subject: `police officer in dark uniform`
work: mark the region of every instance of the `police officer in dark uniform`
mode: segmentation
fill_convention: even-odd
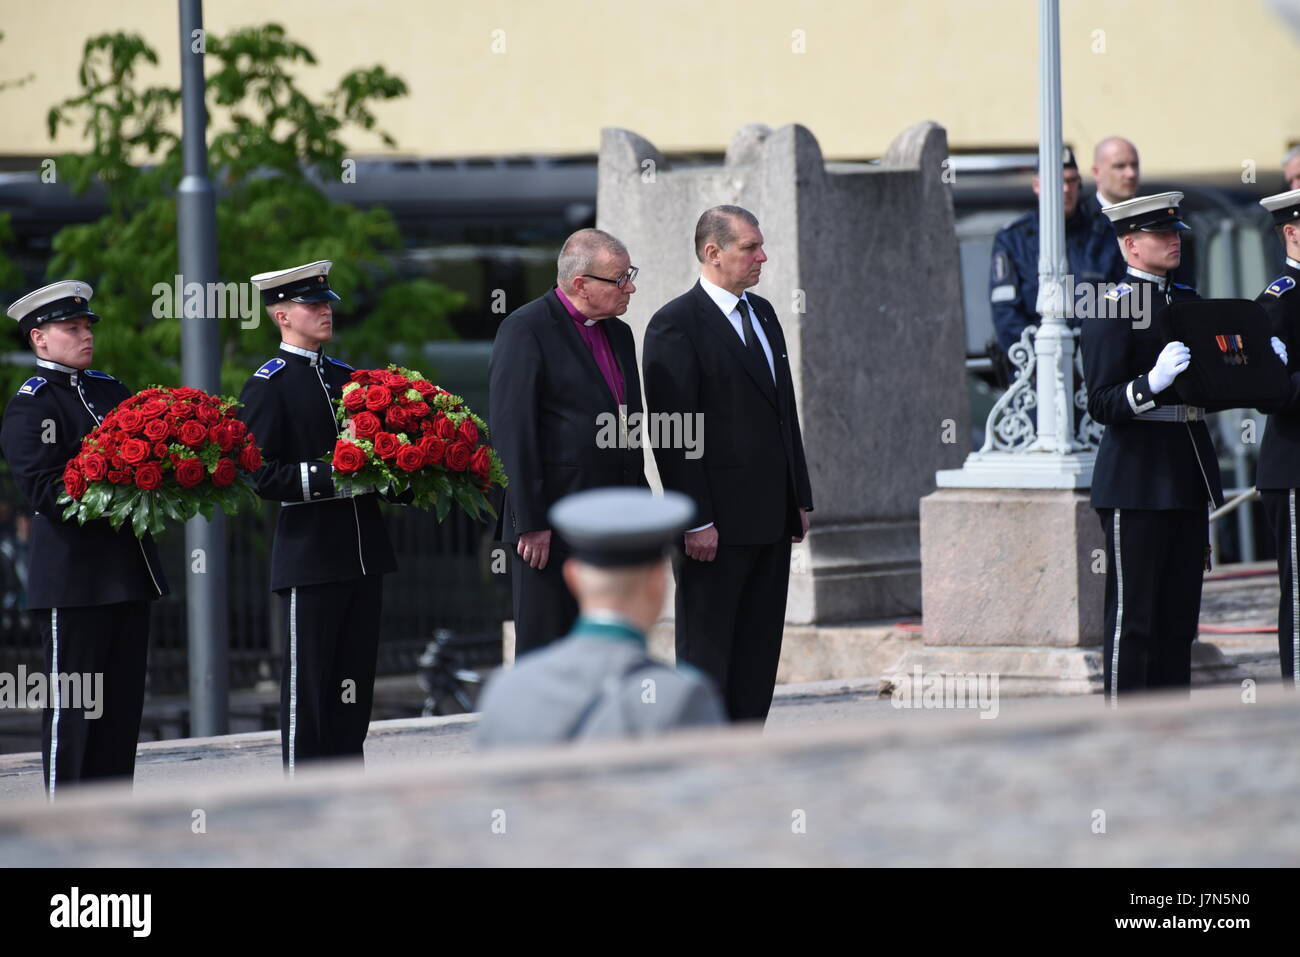
[[[994,240],[990,277],[990,302],[998,344],[1004,352],[1017,342],[1026,327],[1041,322],[1037,310],[1039,257],[1040,247],[1038,214],[1037,209],[1016,219],[999,231]],[[1088,214],[1080,201],[1081,178],[1073,152],[1066,147],[1063,173],[1067,260],[1076,285],[1119,281],[1125,269],[1108,224],[1104,243],[1098,240],[1093,216]],[[1078,326],[1078,320],[1067,315],[1067,321],[1073,329]],[[1039,194],[1039,176],[1033,178],[1034,194]]]
[[[1300,687],[1300,588],[1293,570],[1297,565],[1297,490],[1300,486],[1300,362],[1288,365],[1293,385],[1289,401],[1283,407],[1271,410],[1259,454],[1256,482],[1276,544],[1281,591],[1278,629],[1281,676],[1294,687]],[[1294,353],[1300,338],[1300,255],[1300,188],[1261,199],[1261,203],[1271,215],[1276,230],[1285,247],[1284,272],[1267,286],[1258,298],[1271,319],[1272,330]]]
[[[150,602],[168,592],[157,551],[151,538],[137,539],[128,526],[114,532],[106,518],[81,524],[61,520],[65,506],[58,505],[66,463],[80,452],[81,440],[131,392],[107,373],[89,369],[93,356],[93,324],[101,318],[89,309],[93,289],[84,282],[66,281],[46,286],[16,301],[7,311],[37,356],[38,374],[28,379],[8,403],[0,430],[0,448],[27,502],[33,509],[27,599],[41,627],[50,697],[42,717],[42,751],[45,785],[52,801],[58,788],[86,780],[132,776],[145,692]],[[100,704],[76,699],[74,682],[85,695],[85,676],[94,683],[101,674]],[[73,683],[57,681],[59,675],[71,676]]]
[[[1180,258],[1180,192],[1168,192],[1117,203],[1104,210],[1122,243],[1128,267],[1127,280],[1104,297],[1105,311],[1082,321],[1081,346],[1090,415],[1105,427],[1095,464],[1091,501],[1102,522],[1108,555],[1105,600],[1104,684],[1112,707],[1121,691],[1190,686],[1190,644],[1196,638],[1203,572],[1209,563],[1208,506],[1223,502],[1219,468],[1202,409],[1179,404],[1170,387],[1191,359],[1183,342],[1164,343],[1156,316],[1169,303],[1200,298],[1194,289],[1167,279]]]
[[[271,589],[281,597],[285,627],[281,690],[282,759],[290,776],[299,761],[345,756],[361,757],[371,715],[384,575],[396,569],[395,558],[374,490],[335,484],[331,467],[321,459],[333,450],[339,434],[333,401],[340,399],[353,368],[322,350],[333,334],[332,303],[340,298],[328,285],[329,260],[252,276],[282,337],[279,354],[259,367],[242,389],[240,415],[261,446],[264,464],[254,477],[260,496],[281,503],[271,560]]]

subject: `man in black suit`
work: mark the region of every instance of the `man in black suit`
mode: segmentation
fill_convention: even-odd
[[[691,290],[662,307],[650,321],[644,344],[645,389],[651,413],[702,415],[705,435],[702,451],[659,447],[654,456],[665,488],[688,494],[697,506],[696,520],[674,560],[676,583],[676,649],[678,661],[688,662],[714,678],[732,721],[765,720],[770,707],[781,649],[792,542],[803,541],[812,500],[785,340],[771,303],[744,291],[758,283],[765,256],[757,218],[738,206],[720,206],[704,211],[696,227],[695,248],[702,276]]]
[[[566,239],[557,263],[557,287],[509,314],[498,331],[490,360],[490,429],[509,479],[497,533],[501,541],[516,545],[511,567],[516,657],[568,634],[577,618],[578,606],[560,574],[569,549],[550,527],[547,512],[559,498],[594,487],[647,486],[639,444],[628,440],[628,422],[641,419],[642,406],[634,342],[630,327],[621,318],[634,292],[636,273],[624,244],[611,235],[598,229],[582,229]]]

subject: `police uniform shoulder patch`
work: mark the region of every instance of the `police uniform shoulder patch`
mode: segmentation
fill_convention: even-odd
[[[1109,301],[1117,301],[1122,297],[1134,291],[1133,288],[1129,283],[1119,283],[1111,289],[1107,291],[1105,298]]]
[[[1296,287],[1296,283],[1295,279],[1289,276],[1283,276],[1272,283],[1266,288],[1265,292],[1270,295],[1276,297],[1280,297]]]
[[[272,358],[260,367],[254,374],[255,378],[269,379],[283,369],[286,364],[285,360],[278,358]]]
[[[343,361],[332,356],[325,357],[331,362],[349,371],[355,371],[354,367]]]
[[[1171,285],[1176,288],[1187,290],[1192,292],[1196,292],[1195,288],[1192,286],[1174,281],[1171,281]]]
[[[86,369],[83,374],[88,377],[112,381],[118,381],[115,377],[107,373],[98,370],[90,369]]]
[[[46,378],[39,376],[34,376],[25,381],[16,393],[18,395],[34,395],[43,387],[48,383]]]

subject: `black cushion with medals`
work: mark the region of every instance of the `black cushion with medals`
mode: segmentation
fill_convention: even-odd
[[[1163,310],[1159,319],[1161,331],[1167,341],[1181,341],[1188,347],[1191,357],[1189,367],[1176,377],[1172,386],[1179,402],[1213,411],[1235,408],[1253,408],[1285,400],[1289,392],[1289,378],[1286,366],[1275,353],[1270,342],[1272,334],[1269,318],[1260,304],[1245,299],[1203,299],[1175,302]]]

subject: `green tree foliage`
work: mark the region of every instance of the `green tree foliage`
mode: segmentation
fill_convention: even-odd
[[[321,259],[332,259],[331,285],[344,299],[336,307],[336,338],[330,349],[355,363],[386,364],[392,352],[413,354],[428,340],[454,337],[446,314],[461,304],[462,295],[425,279],[394,281],[385,254],[400,244],[392,214],[380,207],[364,210],[329,200],[316,184],[342,175],[347,157],[342,137],[350,130],[373,130],[391,147],[394,139],[377,128],[373,105],[407,94],[406,83],[380,66],[350,71],[322,99],[314,100],[299,87],[299,77],[317,62],[309,50],[288,37],[281,26],[267,25],[205,38],[210,174],[218,191],[219,269],[222,282],[246,282],[251,274]],[[182,173],[178,87],[145,85],[138,74],[159,57],[138,35],[114,33],[88,39],[79,72],[80,94],[52,107],[47,118],[51,137],[64,125],[78,129],[89,151],[57,158],[58,176],[80,192],[99,182],[107,190],[108,212],[96,222],[65,227],[55,235],[48,279],[81,278],[95,286],[94,308],[105,320],[96,326],[96,367],[108,370],[136,390],[150,384],[180,384],[181,321],[219,321],[222,329],[222,392],[235,395],[252,370],[273,353],[279,336],[255,297],[252,320],[159,318],[154,314],[172,302],[178,263],[176,192]],[[348,311],[363,291],[376,304],[366,316]],[[10,370],[7,396],[27,373]]]

